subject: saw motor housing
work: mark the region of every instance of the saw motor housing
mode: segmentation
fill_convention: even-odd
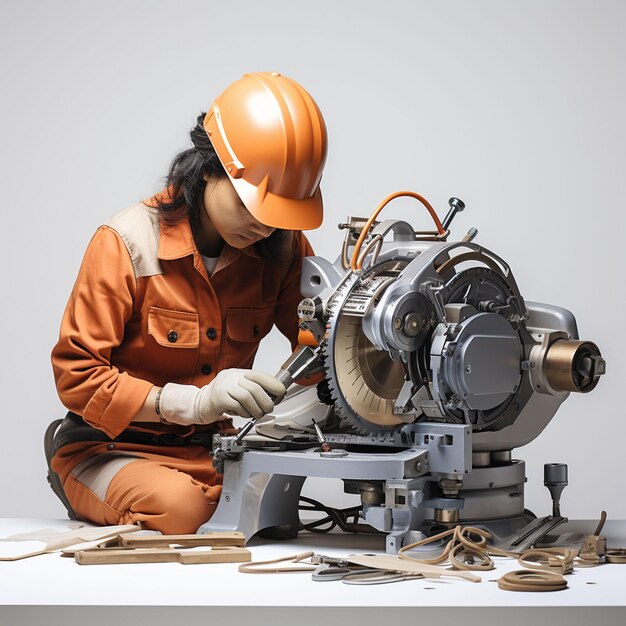
[[[393,240],[383,244],[369,266],[357,273],[346,273],[340,258],[333,265],[318,256],[304,259],[302,290],[307,297],[300,307],[301,324],[318,336],[328,384],[337,414],[360,434],[383,434],[399,430],[406,424],[424,421],[472,425],[474,451],[509,449],[528,444],[542,431],[571,391],[588,392],[595,388],[606,366],[595,343],[579,340],[574,315],[560,307],[524,301],[509,266],[493,252],[471,242],[418,241],[407,222],[385,221],[372,230],[372,238],[381,233],[394,232]]]

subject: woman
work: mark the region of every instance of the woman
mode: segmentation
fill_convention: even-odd
[[[66,500],[77,517],[99,524],[135,523],[170,534],[192,533],[212,516],[221,493],[221,477],[213,467],[207,447],[214,432],[235,432],[225,413],[257,418],[271,411],[286,390],[273,376],[250,369],[260,341],[275,324],[297,347],[297,309],[302,258],[313,251],[301,230],[319,227],[322,219],[322,200],[319,185],[326,156],[326,129],[321,113],[309,94],[298,83],[277,73],[248,74],[227,88],[190,133],[193,147],[174,157],[163,192],[116,215],[97,231],[89,244],[62,321],[59,340],[51,354],[59,398],[70,411],[55,436],[52,469],[58,474]]]

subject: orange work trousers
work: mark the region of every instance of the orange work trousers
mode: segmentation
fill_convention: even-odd
[[[84,520],[100,525],[139,524],[145,528],[160,531],[165,534],[182,534],[195,533],[200,526],[209,520],[216,508],[221,492],[222,475],[217,473],[206,448],[198,446],[168,449],[168,455],[140,451],[140,446],[131,446],[135,449],[113,455],[107,454],[97,455],[72,470],[64,482],[64,490],[73,509]]]

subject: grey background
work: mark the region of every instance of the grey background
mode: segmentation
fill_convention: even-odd
[[[525,298],[565,306],[576,314],[581,336],[598,342],[608,362],[608,373],[594,393],[570,398],[540,438],[515,454],[528,462],[527,506],[545,515],[550,499],[541,483],[543,462],[563,461],[570,464],[570,485],[563,497],[563,512],[571,517],[596,517],[604,507],[612,518],[626,518],[622,483],[624,451],[624,292],[623,288],[624,192],[626,4],[617,1],[339,2],[227,2],[172,1],[44,2],[4,0],[0,8],[3,35],[0,39],[0,171],[3,177],[0,264],[2,275],[0,402],[2,426],[0,458],[0,516],[60,517],[64,511],[47,486],[41,436],[49,421],[65,414],[55,392],[49,356],[84,249],[96,228],[116,212],[159,189],[171,157],[188,144],[188,133],[196,118],[226,86],[248,71],[279,71],[298,80],[314,96],[325,116],[329,133],[329,154],[323,181],[325,224],[309,236],[318,254],[335,259],[342,239],[335,225],[349,215],[368,215],[384,196],[403,187],[425,194],[443,216],[451,194],[464,199],[468,209],[454,223],[453,238],[460,238],[471,225],[479,228],[479,241],[509,261]],[[274,331],[260,349],[256,367],[272,372],[288,354],[288,342]],[[428,216],[417,203],[399,199],[384,212],[428,228]],[[307,488],[333,505],[346,501],[339,486],[316,483]]]

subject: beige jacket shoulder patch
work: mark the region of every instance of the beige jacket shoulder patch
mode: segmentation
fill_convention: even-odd
[[[160,230],[158,209],[150,207],[141,202],[122,211],[111,218],[106,224],[120,235],[128,250],[134,270],[136,278],[163,274],[163,272],[158,256]]]

